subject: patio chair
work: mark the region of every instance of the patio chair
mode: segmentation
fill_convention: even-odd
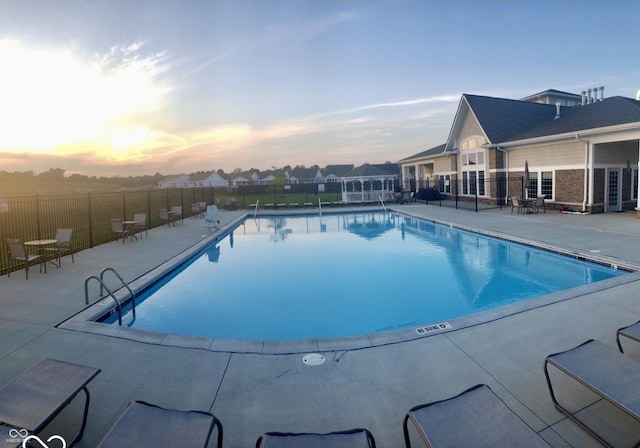
[[[147,448],[200,447],[204,448],[208,446],[214,427],[217,428],[217,447],[222,448],[223,429],[221,422],[213,415],[207,412],[199,411],[184,411],[172,409],[167,409],[141,401],[132,401],[100,443],[97,448],[117,448],[126,447]]]
[[[216,205],[211,205],[207,207],[206,215],[204,219],[203,227],[218,227],[220,224],[220,215],[218,209]]]
[[[305,433],[289,433],[269,432],[262,435],[257,439],[256,448],[295,448],[299,447],[310,448],[375,448],[376,444],[373,435],[366,429],[353,429],[353,430],[334,432],[325,434]]]
[[[72,263],[75,263],[74,258],[71,242],[72,237],[73,229],[61,229],[57,229],[55,239],[58,241],[51,247],[46,247],[45,251],[53,254],[54,258],[58,260],[58,266],[61,267],[61,258],[62,254],[69,253],[72,259]]]
[[[158,209],[158,217],[160,224],[161,225],[166,223],[168,227],[172,225],[173,221],[171,216],[166,208],[160,208],[162,209]]]
[[[42,269],[42,262],[43,260],[41,254],[31,254],[27,252],[21,240],[17,239],[9,238],[4,238],[5,243],[9,249],[10,257],[12,261],[17,261],[25,263],[26,279],[28,279],[29,268],[31,264],[35,261],[40,260],[40,272]],[[10,276],[11,270],[10,268],[7,275]]]
[[[129,230],[125,227],[121,219],[115,218],[109,218],[110,239],[110,243],[113,239],[115,234],[118,239],[121,234],[123,241],[124,245],[126,238],[129,234]]]
[[[171,217],[174,223],[179,221],[182,224],[183,215],[182,206],[172,206],[171,213]]]
[[[141,237],[141,235],[143,230],[144,230],[146,236],[148,236],[148,229],[147,224],[146,213],[135,213],[133,219],[136,223],[132,228],[134,233],[138,233],[139,232]]]
[[[520,213],[521,209],[521,205],[517,197],[513,196],[510,198],[511,204],[511,212],[512,214],[515,208],[517,212],[518,215]]]
[[[31,367],[24,371],[9,383],[0,388],[0,422],[15,428],[19,428],[27,433],[36,435],[46,427],[61,411],[67,407],[82,390],[85,395],[84,412],[79,432],[66,446],[71,446],[82,438],[86,426],[90,397],[87,385],[101,370],[92,367],[74,364],[54,359],[44,358]],[[59,420],[67,420],[68,416]],[[71,407],[77,410],[77,406]]]
[[[540,209],[543,209],[543,213],[546,214],[545,197],[546,196],[537,196],[537,197],[534,204],[535,212],[538,213]]]
[[[426,445],[432,448],[442,447],[489,448],[503,447],[508,448],[549,448],[548,444],[534,431],[527,425],[485,384],[478,384],[451,398],[417,406],[411,409],[404,418],[403,427],[406,448],[411,447],[407,422],[411,421]]]
[[[201,211],[200,204],[198,203],[192,203],[190,209],[191,207],[191,217],[194,218],[198,218],[202,217],[203,212]]]

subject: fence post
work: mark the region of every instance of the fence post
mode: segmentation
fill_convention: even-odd
[[[123,190],[122,195],[122,204],[123,208],[122,219],[125,220],[126,220],[126,192],[127,191]]]
[[[91,194],[89,191],[87,194],[88,207],[88,211],[89,237],[89,244],[90,248],[94,248],[93,231],[92,215],[91,200]]]
[[[37,231],[38,239],[42,239],[41,236],[41,231],[40,214],[39,199],[38,195],[35,195],[36,216],[37,226]]]

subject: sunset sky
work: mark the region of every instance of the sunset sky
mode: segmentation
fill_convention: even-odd
[[[202,170],[265,169],[284,166],[395,161],[445,142],[462,92],[517,99],[551,88],[577,93],[588,88],[605,86],[605,95],[634,97],[640,86],[640,66],[636,48],[640,40],[640,2],[511,2],[253,1],[98,1],[2,0],[0,28],[0,170],[41,172],[53,167],[91,176],[189,173]]]

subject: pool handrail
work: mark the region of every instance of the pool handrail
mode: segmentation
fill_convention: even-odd
[[[119,325],[122,326],[122,308],[120,303],[117,299],[113,293],[104,283],[98,276],[94,275],[85,278],[85,304],[89,304],[88,293],[88,284],[91,279],[94,279],[100,283],[101,287],[101,294],[102,294],[103,287],[115,302],[118,310]]]
[[[378,195],[378,199],[382,206],[386,214],[387,211],[388,213],[388,211],[381,196],[382,195]]]

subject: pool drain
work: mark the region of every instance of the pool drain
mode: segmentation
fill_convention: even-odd
[[[317,353],[311,353],[303,356],[302,360],[304,364],[311,366],[316,366],[324,364],[326,360],[325,356],[322,355]]]

